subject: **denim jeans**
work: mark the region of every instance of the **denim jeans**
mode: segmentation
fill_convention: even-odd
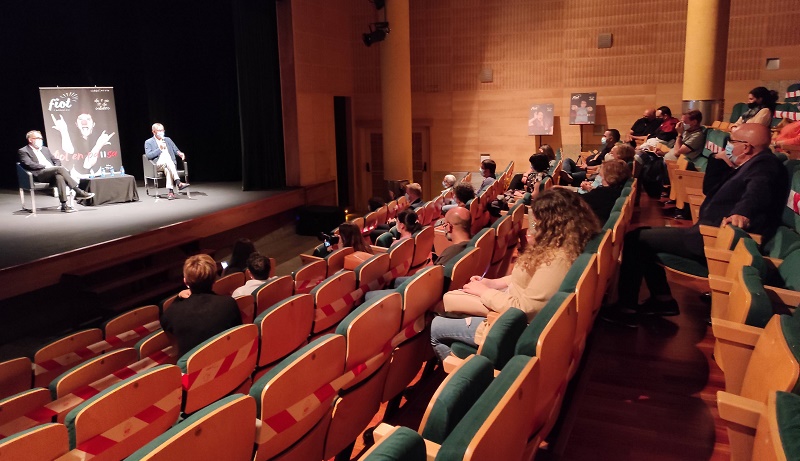
[[[474,340],[477,327],[486,319],[482,317],[452,318],[437,316],[433,319],[431,326],[431,344],[436,354],[440,360],[444,360],[450,354],[451,350],[449,345],[456,341],[461,342],[474,347],[478,347]],[[471,323],[467,326],[467,320]]]

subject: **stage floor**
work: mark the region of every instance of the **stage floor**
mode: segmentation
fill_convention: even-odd
[[[183,192],[190,192],[190,198],[182,194],[171,201],[147,196],[143,186],[138,187],[140,201],[87,207],[76,203],[76,213],[63,213],[58,210],[59,201],[51,195],[37,192],[36,201],[38,210],[36,216],[21,210],[18,190],[0,190],[0,216],[4,216],[0,236],[0,269],[27,263],[51,256],[142,233],[189,220],[236,206],[271,197],[286,191],[241,191],[241,182],[231,183],[206,183],[194,184]],[[26,194],[26,206],[30,208],[30,197]]]

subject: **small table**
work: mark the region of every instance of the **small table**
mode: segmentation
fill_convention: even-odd
[[[135,179],[132,175],[119,175],[81,179],[80,182],[80,188],[95,195],[92,199],[84,200],[83,204],[88,206],[101,205],[107,203],[118,203],[135,201],[139,200]]]

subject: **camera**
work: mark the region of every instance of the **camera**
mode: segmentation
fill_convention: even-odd
[[[322,232],[318,235],[318,239],[323,242],[323,243],[326,248],[336,244],[339,242],[340,237],[336,235],[332,235]]]

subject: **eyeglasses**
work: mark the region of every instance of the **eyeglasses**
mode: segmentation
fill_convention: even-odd
[[[747,141],[741,140],[730,139],[727,141],[733,144],[737,144],[741,143],[745,144],[749,144]]]

